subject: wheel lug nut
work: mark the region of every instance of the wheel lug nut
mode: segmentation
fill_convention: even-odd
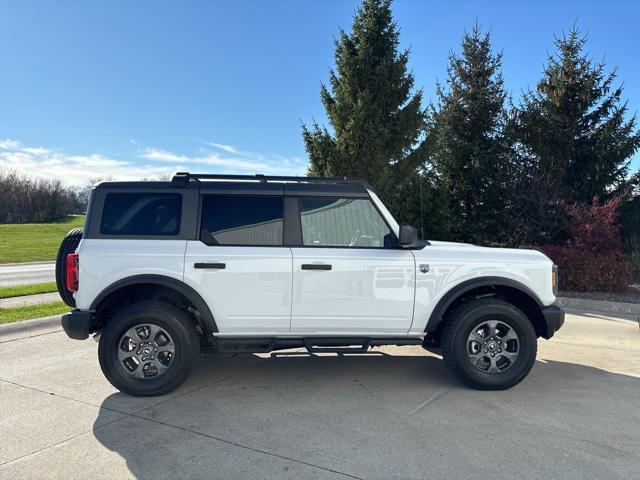
[[[494,357],[496,355],[493,353],[491,353],[491,357]]]

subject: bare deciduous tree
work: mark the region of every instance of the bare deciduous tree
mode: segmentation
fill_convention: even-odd
[[[78,196],[73,190],[65,186],[60,180],[33,178],[14,171],[0,171],[0,223],[35,223],[53,221],[57,220],[69,214],[78,212]]]

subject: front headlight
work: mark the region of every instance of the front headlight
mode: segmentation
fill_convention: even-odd
[[[554,264],[552,268],[552,277],[551,281],[552,285],[552,290],[554,295],[557,295],[558,291],[559,282],[558,275],[558,269],[557,265]]]

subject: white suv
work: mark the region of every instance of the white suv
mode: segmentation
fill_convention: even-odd
[[[418,241],[415,227],[399,225],[365,181],[352,178],[320,178],[177,174],[171,182],[103,182],[93,188],[84,229],[70,232],[59,250],[57,272],[60,295],[74,310],[61,318],[64,329],[72,339],[86,339],[91,333],[99,337],[99,360],[106,378],[120,390],[133,395],[159,395],[173,390],[187,378],[199,353],[253,353],[304,347],[310,352],[361,353],[381,345],[418,345],[441,353],[450,369],[470,386],[483,389],[505,389],[524,379],[534,364],[538,337],[550,338],[564,322],[564,312],[553,305],[558,281],[556,269],[549,259],[538,251],[476,247],[470,244]]]

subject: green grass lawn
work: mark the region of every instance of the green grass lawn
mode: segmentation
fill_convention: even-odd
[[[11,263],[41,261],[55,261],[56,254],[64,235],[71,229],[84,226],[84,216],[71,216],[59,222],[35,224],[0,224],[0,263]]]
[[[55,302],[11,308],[0,308],[0,324],[5,324],[19,321],[56,315],[68,312],[70,309],[64,302],[60,301]]]
[[[19,285],[3,287],[0,287],[0,299],[16,297],[21,296],[55,292],[57,291],[56,282],[44,282],[46,283],[41,283],[25,285]]]

